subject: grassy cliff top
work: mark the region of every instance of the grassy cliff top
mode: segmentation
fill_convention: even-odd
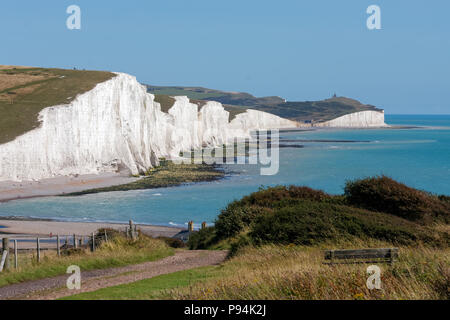
[[[173,96],[187,96],[191,99],[199,101],[205,101],[210,100],[220,102],[228,107],[234,113],[244,112],[247,108],[267,112],[288,119],[301,122],[307,122],[312,121],[319,122],[331,120],[347,114],[363,111],[382,111],[374,106],[361,103],[356,100],[344,97],[334,97],[319,101],[305,101],[301,102],[287,101],[279,97],[274,96],[266,97],[255,97],[249,93],[235,92],[229,92],[199,87],[181,87],[179,86],[167,87],[147,85],[148,92],[158,95]]]
[[[155,96],[155,101],[160,103],[162,112],[168,113],[169,109],[173,106],[175,102],[174,95],[170,96],[165,94],[156,93]],[[223,106],[225,110],[229,112],[230,116],[230,121],[234,119],[239,113],[244,113],[248,108],[240,106],[228,105],[224,104]],[[207,102],[207,100],[198,100],[190,97],[190,102],[198,105],[200,111]]]
[[[106,81],[115,76],[113,73],[101,71],[70,70],[58,69],[5,66],[0,65],[0,144],[8,142],[25,133],[39,126],[38,115],[41,110],[47,107],[56,105],[69,103],[78,95],[86,92],[94,88],[96,84]]]

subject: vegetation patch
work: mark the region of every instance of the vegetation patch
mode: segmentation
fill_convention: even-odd
[[[348,190],[360,184],[360,180],[347,182],[346,193],[340,196],[329,195],[322,191],[305,187],[289,186],[281,186],[262,189],[228,205],[217,218],[214,226],[192,235],[189,242],[190,248],[213,248],[220,244],[228,243],[233,253],[249,244],[256,245],[273,244],[318,245],[326,242],[369,240],[385,241],[395,245],[421,245],[437,247],[447,247],[450,242],[450,237],[446,222],[450,213],[447,200],[402,185],[389,178],[372,178],[367,180],[370,187],[378,190],[376,202],[387,207],[376,209],[369,206],[367,210],[362,204],[362,197],[356,205]],[[421,220],[412,219],[399,213],[398,209],[380,211],[393,206],[384,204],[395,199],[392,194],[397,194],[394,188],[388,188],[388,193],[379,188],[379,179],[388,179],[390,184],[415,195],[420,195],[419,200],[409,203],[407,209],[411,212],[420,212],[426,208],[440,208],[439,214],[428,214],[426,224]],[[372,197],[370,192],[367,196]]]
[[[163,94],[155,94],[155,98],[154,101],[160,103],[162,112],[168,113],[169,109],[173,106],[176,100],[171,96]],[[248,110],[245,107],[228,105],[223,105],[224,109],[229,112],[230,116],[229,117],[229,121],[231,121],[239,114],[244,113]],[[207,101],[203,100],[190,99],[190,102],[196,104],[199,108],[199,112],[203,106],[206,105]]]
[[[429,223],[437,220],[441,220],[446,223],[450,223],[450,204],[448,201],[448,197],[444,196],[439,197],[407,186],[388,177],[384,176],[380,176],[348,182],[345,188],[345,194],[347,199],[350,204],[371,210],[389,213],[410,220],[427,222]]]
[[[224,175],[223,171],[220,171],[215,167],[211,165],[201,164],[175,164],[170,161],[165,161],[164,164],[152,169],[147,172],[147,175],[136,181],[126,184],[101,188],[92,189],[63,195],[64,196],[76,196],[95,193],[117,191],[138,190],[177,186],[182,184],[206,181],[213,181],[222,178]]]
[[[104,288],[96,291],[79,294],[63,298],[60,300],[138,300],[161,299],[169,299],[171,296],[171,291],[190,286],[195,283],[199,284],[220,275],[220,267],[216,266],[204,267],[181,271],[169,274],[161,275],[153,278],[142,280],[128,284]]]
[[[437,299],[448,300],[450,297],[448,289],[450,284],[450,253],[448,248],[400,247],[400,258],[394,265],[381,264],[381,290],[369,290],[366,285],[367,277],[367,264],[328,265],[323,263],[323,253],[325,248],[343,248],[386,247],[391,243],[377,241],[336,242],[324,243],[320,246],[266,245],[261,247],[246,246],[235,256],[224,263],[219,273],[209,280],[170,290],[170,298],[175,299],[202,300],[216,299],[255,300],[290,300],[294,299],[309,300],[370,300],[391,299],[395,300],[414,299]]]
[[[448,245],[444,234],[434,230],[425,228],[388,214],[356,209],[348,206],[306,201],[294,206],[281,208],[273,214],[266,214],[258,217],[249,234],[250,238],[256,243],[273,243],[307,245],[313,245],[329,241],[335,241],[359,239],[365,240],[372,239],[387,241],[396,245],[405,245],[424,244],[442,246]]]
[[[78,265],[83,271],[98,269],[103,269],[122,266],[161,259],[167,256],[174,254],[174,250],[166,245],[163,241],[154,239],[141,234],[137,240],[128,239],[122,234],[116,234],[112,235],[108,230],[109,241],[102,241],[94,252],[90,252],[87,248],[77,250],[58,257],[56,251],[43,251],[41,254],[41,261],[38,263],[34,253],[26,253],[18,255],[19,261],[19,270],[12,269],[0,273],[0,287],[15,283],[45,278],[65,274],[69,265]],[[105,230],[101,230],[97,235],[103,235]]]
[[[397,214],[366,209],[350,201],[348,192],[340,196],[333,196],[321,191],[305,187],[279,186],[261,190],[232,203],[220,213],[214,226],[205,228],[191,234],[188,244],[191,249],[215,249],[227,247],[231,249],[231,255],[222,265],[185,271],[74,296],[68,299],[186,299],[191,300],[214,299],[258,300],[271,299],[343,299],[348,300],[397,299],[449,299],[450,271],[449,226],[434,216],[429,216],[435,223],[424,224],[420,221],[407,219]],[[389,248],[394,246],[399,248],[399,259],[393,264],[381,263],[381,290],[368,290],[367,285],[367,264],[324,264],[324,251],[331,249]],[[381,191],[380,201],[389,200],[392,193]],[[437,201],[448,202],[448,196],[439,196]],[[347,183],[348,188],[358,184],[358,180]],[[378,185],[378,178],[368,183]],[[418,200],[414,205],[421,207],[422,203]],[[408,192],[420,192],[408,187]]]
[[[156,94],[155,97],[154,101],[160,103],[162,112],[168,113],[169,109],[173,106],[176,100],[170,96],[161,94]]]
[[[376,241],[360,242],[325,243],[321,246],[294,246],[268,245],[256,248],[248,245],[236,255],[219,266],[204,267],[173,273],[135,282],[63,298],[67,300],[108,300],[153,299],[222,300],[232,299],[239,300],[279,300],[306,299],[310,300],[339,299],[348,300],[403,299],[449,299],[450,270],[449,249],[401,247],[399,259],[394,265],[380,264],[382,271],[382,283],[381,290],[369,290],[366,285],[367,273],[365,264],[329,265],[323,264],[323,249],[341,246],[346,248],[377,247],[387,247],[388,243]]]

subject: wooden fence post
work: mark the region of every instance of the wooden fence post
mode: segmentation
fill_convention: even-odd
[[[15,269],[18,269],[18,250],[17,241],[15,238],[14,243],[14,249],[15,265]]]
[[[129,220],[129,228],[131,240],[132,238],[134,241],[135,237],[135,234],[133,228],[133,221],[131,220]]]
[[[95,233],[93,231],[92,235],[92,239],[91,250],[93,253],[95,250]]]
[[[61,256],[60,245],[60,237],[58,233],[57,238],[57,254],[59,258]]]
[[[2,272],[4,268],[5,263],[8,257],[8,251],[4,250],[0,256],[0,272]]]
[[[39,264],[40,260],[40,241],[39,237],[36,238],[37,250],[37,261]]]
[[[76,250],[77,247],[77,241],[75,233],[73,236],[73,245]]]
[[[4,269],[7,270],[9,269],[9,238],[3,238],[2,241],[3,251],[7,251],[8,253],[6,257],[6,259],[4,263]]]
[[[191,235],[193,231],[193,221],[189,221],[188,224],[188,240],[189,240]]]
[[[108,242],[107,232],[105,228],[104,232],[105,238],[105,242]]]

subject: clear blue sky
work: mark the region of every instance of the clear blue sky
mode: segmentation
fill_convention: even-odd
[[[136,76],[140,82],[158,85],[195,85],[231,91],[246,91],[259,96],[278,95],[291,100],[317,100],[329,97],[334,92],[385,108],[387,113],[450,113],[450,0],[421,1],[391,0],[343,0],[278,1],[254,0],[132,0],[126,1],[78,0],[2,1],[0,8],[0,64],[7,64],[69,68],[73,67],[127,72]],[[381,7],[382,30],[369,31],[366,27],[366,7],[374,3]],[[82,30],[68,30],[66,26],[66,8],[72,4],[80,5],[82,12]]]

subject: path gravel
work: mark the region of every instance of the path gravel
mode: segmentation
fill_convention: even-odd
[[[70,290],[66,288],[66,282],[69,274],[61,276],[26,282],[11,285],[0,288],[0,300],[10,299],[50,300],[85,292],[95,291],[99,289],[133,282],[154,277],[160,275],[204,266],[217,265],[224,261],[228,251],[188,250],[178,250],[174,255],[160,260],[122,267],[81,272],[81,279],[82,281],[80,290]]]

